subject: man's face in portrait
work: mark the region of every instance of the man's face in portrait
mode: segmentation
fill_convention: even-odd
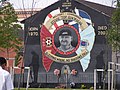
[[[72,35],[71,37],[71,32],[67,30],[64,30],[64,31],[60,33],[59,40],[61,45],[63,46],[67,46],[71,45],[71,43],[73,39]]]
[[[61,45],[65,46],[69,46],[71,43],[73,38],[71,37],[73,36],[65,35],[61,35],[60,37],[59,35],[59,40]]]

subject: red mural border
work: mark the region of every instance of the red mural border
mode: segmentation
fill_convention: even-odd
[[[73,53],[77,50],[80,45],[80,34],[76,28],[70,25],[66,24],[65,24],[63,25],[62,25],[58,27],[57,27],[52,36],[52,44],[55,50],[59,53],[63,55],[68,55]],[[56,32],[60,30],[60,28],[64,28],[62,27],[68,27],[73,29],[78,37],[78,42],[76,47],[71,51],[67,52],[63,52],[58,49],[57,48],[54,43],[54,40]]]

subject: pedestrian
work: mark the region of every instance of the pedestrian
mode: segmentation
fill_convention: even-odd
[[[4,57],[0,57],[0,90],[13,90],[14,89],[13,82],[11,78],[11,77],[10,73],[6,70],[5,69],[5,68],[7,64],[7,62],[5,58]]]

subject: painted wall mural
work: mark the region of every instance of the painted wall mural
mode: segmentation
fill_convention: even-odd
[[[88,67],[90,60],[90,52],[92,49],[94,43],[95,37],[95,32],[93,27],[91,18],[88,14],[88,13],[82,10],[75,8],[73,11],[75,12],[60,12],[60,9],[58,9],[54,10],[47,15],[41,29],[40,36],[41,34],[41,42],[43,55],[42,62],[43,60],[44,69],[45,67],[46,71],[49,71],[50,67],[54,60],[54,62],[63,63],[70,63],[78,61],[81,63],[83,71],[85,71]]]
[[[112,60],[111,59],[111,48],[107,46],[106,42],[105,33],[108,28],[109,21],[109,17],[102,13],[88,6],[76,1],[72,0],[61,0],[49,6],[40,11],[36,14],[29,18],[25,20],[25,36],[24,40],[25,48],[24,56],[25,60],[25,66],[27,66],[31,67],[31,82],[40,83],[61,83],[57,80],[59,79],[55,76],[59,76],[59,74],[61,74],[60,78],[62,83],[65,83],[64,75],[67,73],[69,74],[69,79],[70,81],[74,81],[76,83],[88,83],[93,83],[93,73],[94,69],[107,67],[107,62]],[[101,54],[102,50],[103,51],[105,52]]]

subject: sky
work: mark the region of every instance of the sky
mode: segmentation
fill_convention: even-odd
[[[37,8],[44,8],[58,1],[59,0],[9,0],[10,3],[13,4],[14,8],[17,9],[23,9],[26,8],[24,9]],[[87,1],[96,3],[101,4],[108,6],[109,6],[112,7],[110,6],[114,7],[115,3],[112,3],[116,0],[85,0]]]
[[[100,4],[111,7],[115,7],[116,3],[116,0],[85,0],[87,1],[96,3]]]
[[[27,8],[25,9],[34,8],[44,8],[58,1],[59,0],[9,0],[10,3],[13,4],[14,8],[16,9],[20,9]]]

